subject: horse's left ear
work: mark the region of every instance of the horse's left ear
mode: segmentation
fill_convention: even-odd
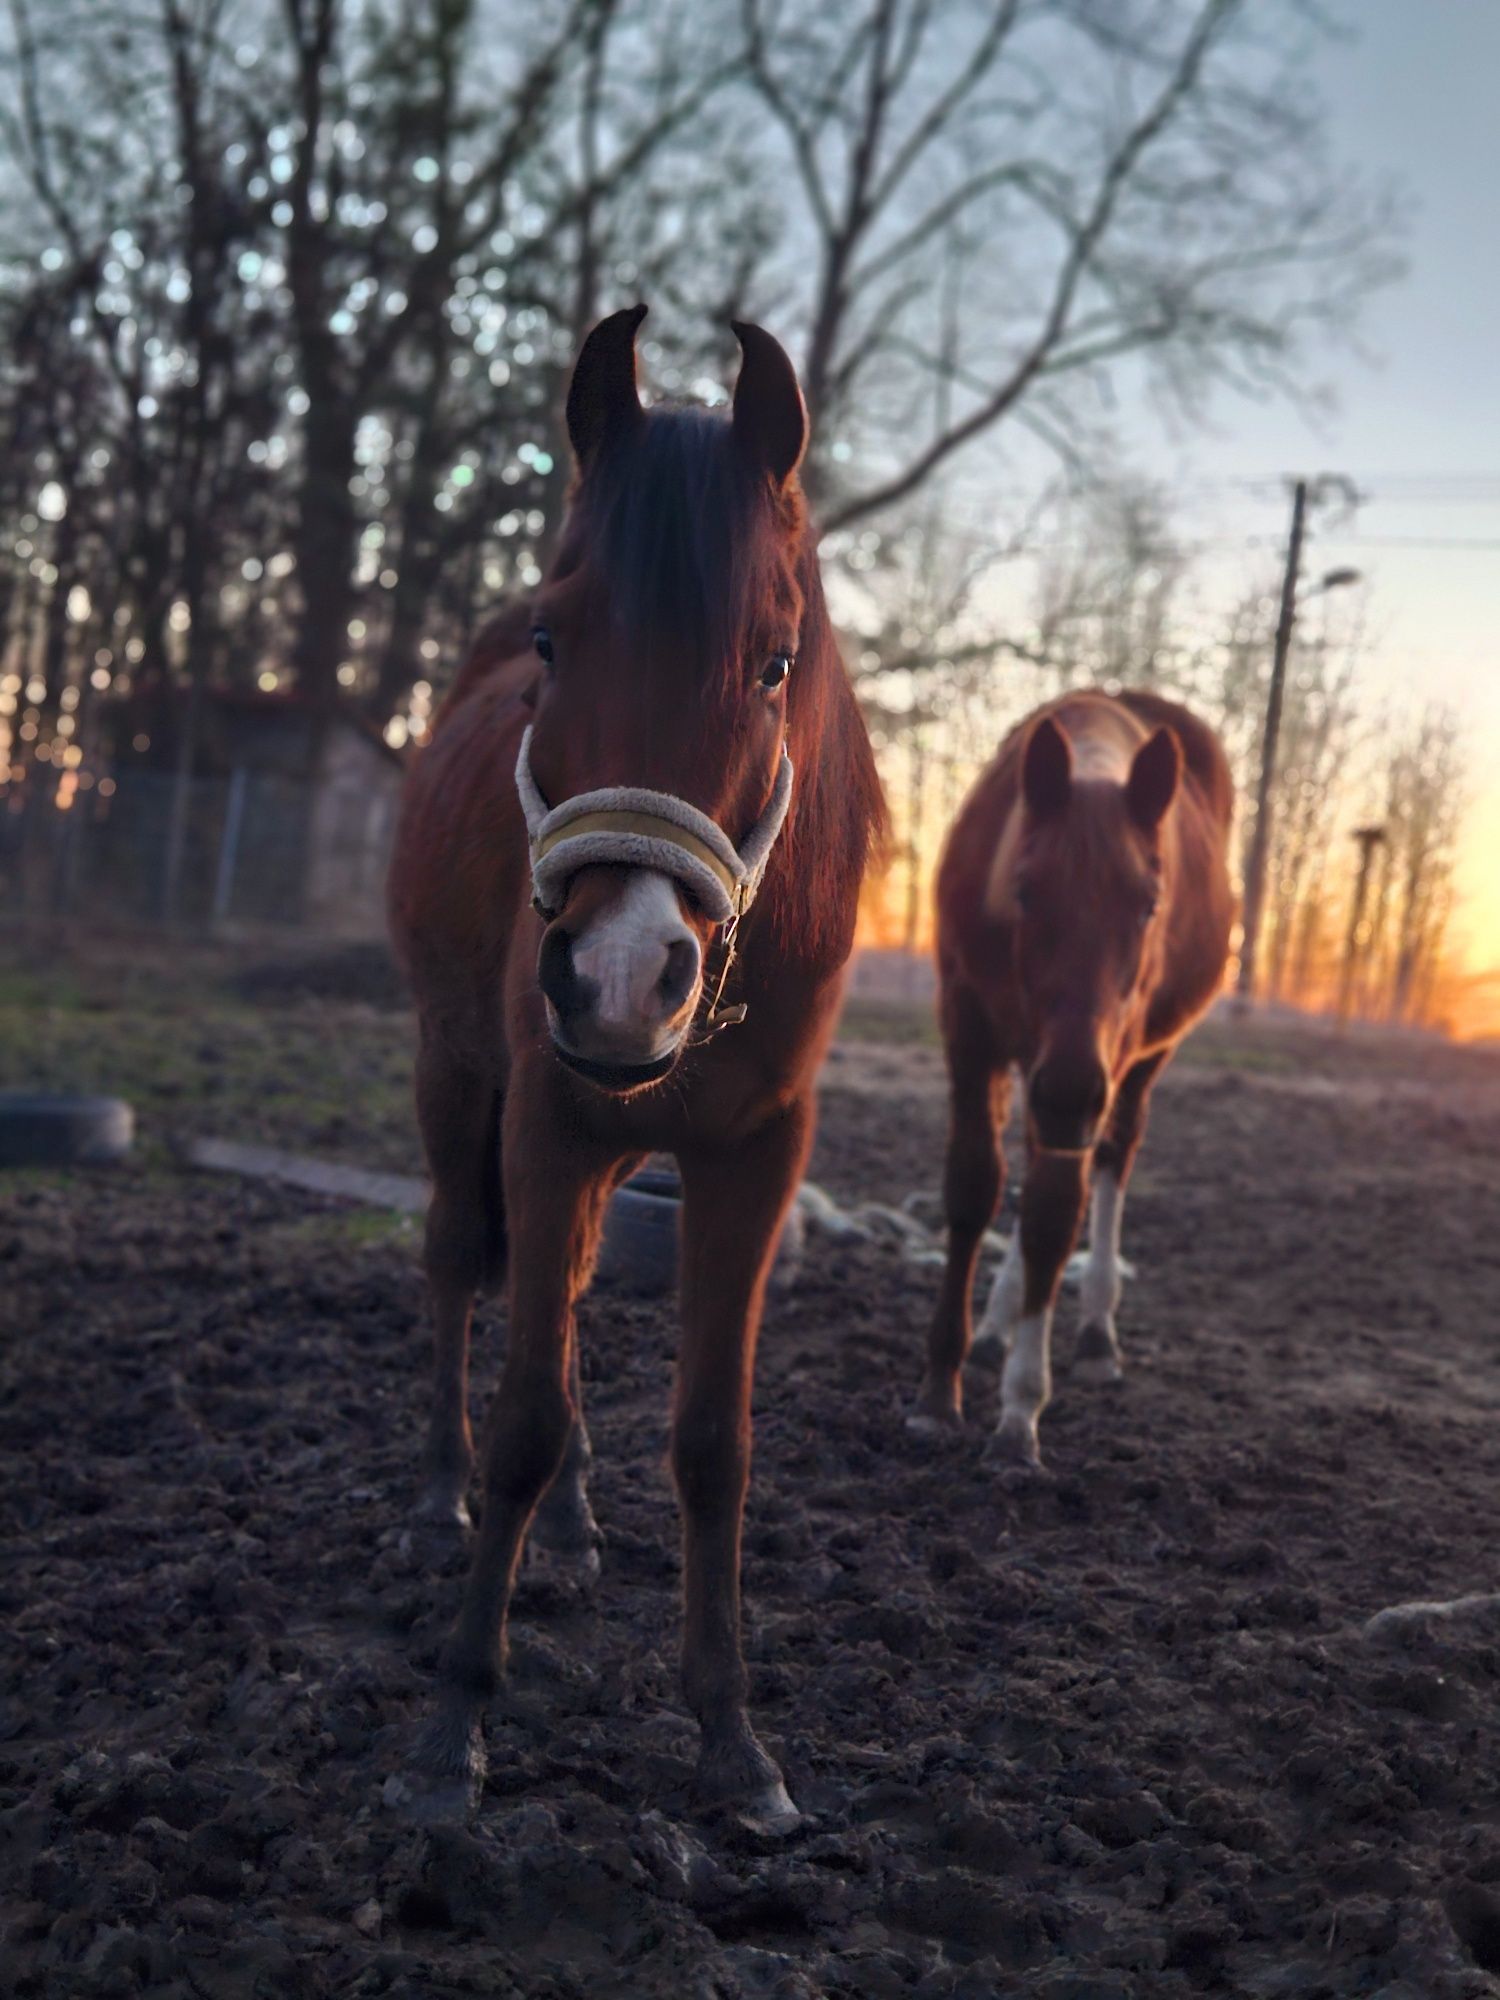
[[[801,461],[808,438],[808,416],[794,367],[777,339],[752,323],[735,321],[730,324],[742,350],[742,363],[733,398],[733,428],[735,436],[755,464],[767,473],[779,489],[787,483]]]
[[[1168,725],[1161,725],[1137,752],[1132,763],[1126,787],[1127,808],[1133,820],[1146,832],[1154,832],[1165,816],[1177,792],[1181,778],[1182,754],[1177,734]]]

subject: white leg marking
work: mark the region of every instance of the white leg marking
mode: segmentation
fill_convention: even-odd
[[[1106,1169],[1096,1174],[1092,1196],[1089,1252],[1080,1287],[1083,1340],[1074,1373],[1082,1380],[1111,1381],[1120,1379],[1121,1365],[1115,1319],[1122,1288],[1120,1245],[1124,1198],[1117,1176]]]
[[[1121,1291],[1120,1248],[1124,1198],[1114,1172],[1102,1171],[1096,1175],[1091,1204],[1089,1257],[1084,1270],[1081,1287],[1081,1306],[1084,1320],[1111,1320],[1118,1307]]]
[[[994,1276],[982,1321],[973,1338],[972,1348],[985,1352],[1005,1349],[1012,1329],[1019,1317],[1024,1291],[1024,1270],[1017,1227],[1003,1260]]]
[[[1004,1456],[1026,1464],[1039,1465],[1038,1420],[1051,1395],[1050,1341],[1052,1309],[1044,1308],[1041,1312],[1023,1315],[1017,1324],[1002,1376],[1000,1418],[996,1437]]]

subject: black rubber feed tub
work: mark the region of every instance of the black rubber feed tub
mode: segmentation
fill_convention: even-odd
[[[0,1169],[105,1164],[119,1161],[129,1152],[134,1136],[134,1115],[129,1105],[119,1099],[97,1096],[63,1095],[22,1090],[0,1091]]]
[[[595,1275],[596,1281],[639,1296],[662,1295],[674,1289],[677,1280],[682,1189],[678,1173],[669,1167],[644,1168],[614,1194],[607,1211]],[[770,1281],[772,1290],[785,1290],[794,1281],[802,1250],[802,1216],[794,1207],[785,1223]]]

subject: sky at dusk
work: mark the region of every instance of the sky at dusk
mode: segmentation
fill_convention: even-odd
[[[1500,7],[1487,0],[1363,0],[1347,10],[1355,36],[1318,52],[1318,78],[1328,106],[1335,157],[1398,182],[1411,208],[1407,276],[1375,298],[1362,327],[1366,359],[1337,352],[1323,358],[1338,407],[1313,419],[1290,407],[1219,406],[1211,432],[1175,442],[1137,430],[1133,451],[1149,469],[1180,488],[1186,536],[1206,542],[1210,585],[1230,599],[1250,575],[1263,575],[1285,537],[1289,503],[1281,476],[1329,471],[1352,475],[1368,498],[1351,523],[1317,527],[1304,570],[1310,581],[1337,564],[1361,569],[1372,642],[1363,674],[1376,702],[1411,708],[1429,700],[1450,703],[1465,717],[1472,777],[1453,939],[1473,972],[1496,971],[1495,1025],[1500,1028],[1500,123],[1494,96],[1500,73]]]

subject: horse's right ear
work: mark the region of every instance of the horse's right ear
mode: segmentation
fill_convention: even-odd
[[[1034,726],[1027,742],[1023,765],[1023,792],[1026,808],[1034,819],[1046,819],[1060,814],[1066,809],[1072,788],[1072,755],[1068,737],[1056,721],[1044,716]]]
[[[604,447],[628,433],[644,419],[637,386],[635,359],[635,335],[648,310],[643,303],[608,316],[592,329],[580,350],[568,392],[566,414],[568,434],[579,468],[586,471]]]

